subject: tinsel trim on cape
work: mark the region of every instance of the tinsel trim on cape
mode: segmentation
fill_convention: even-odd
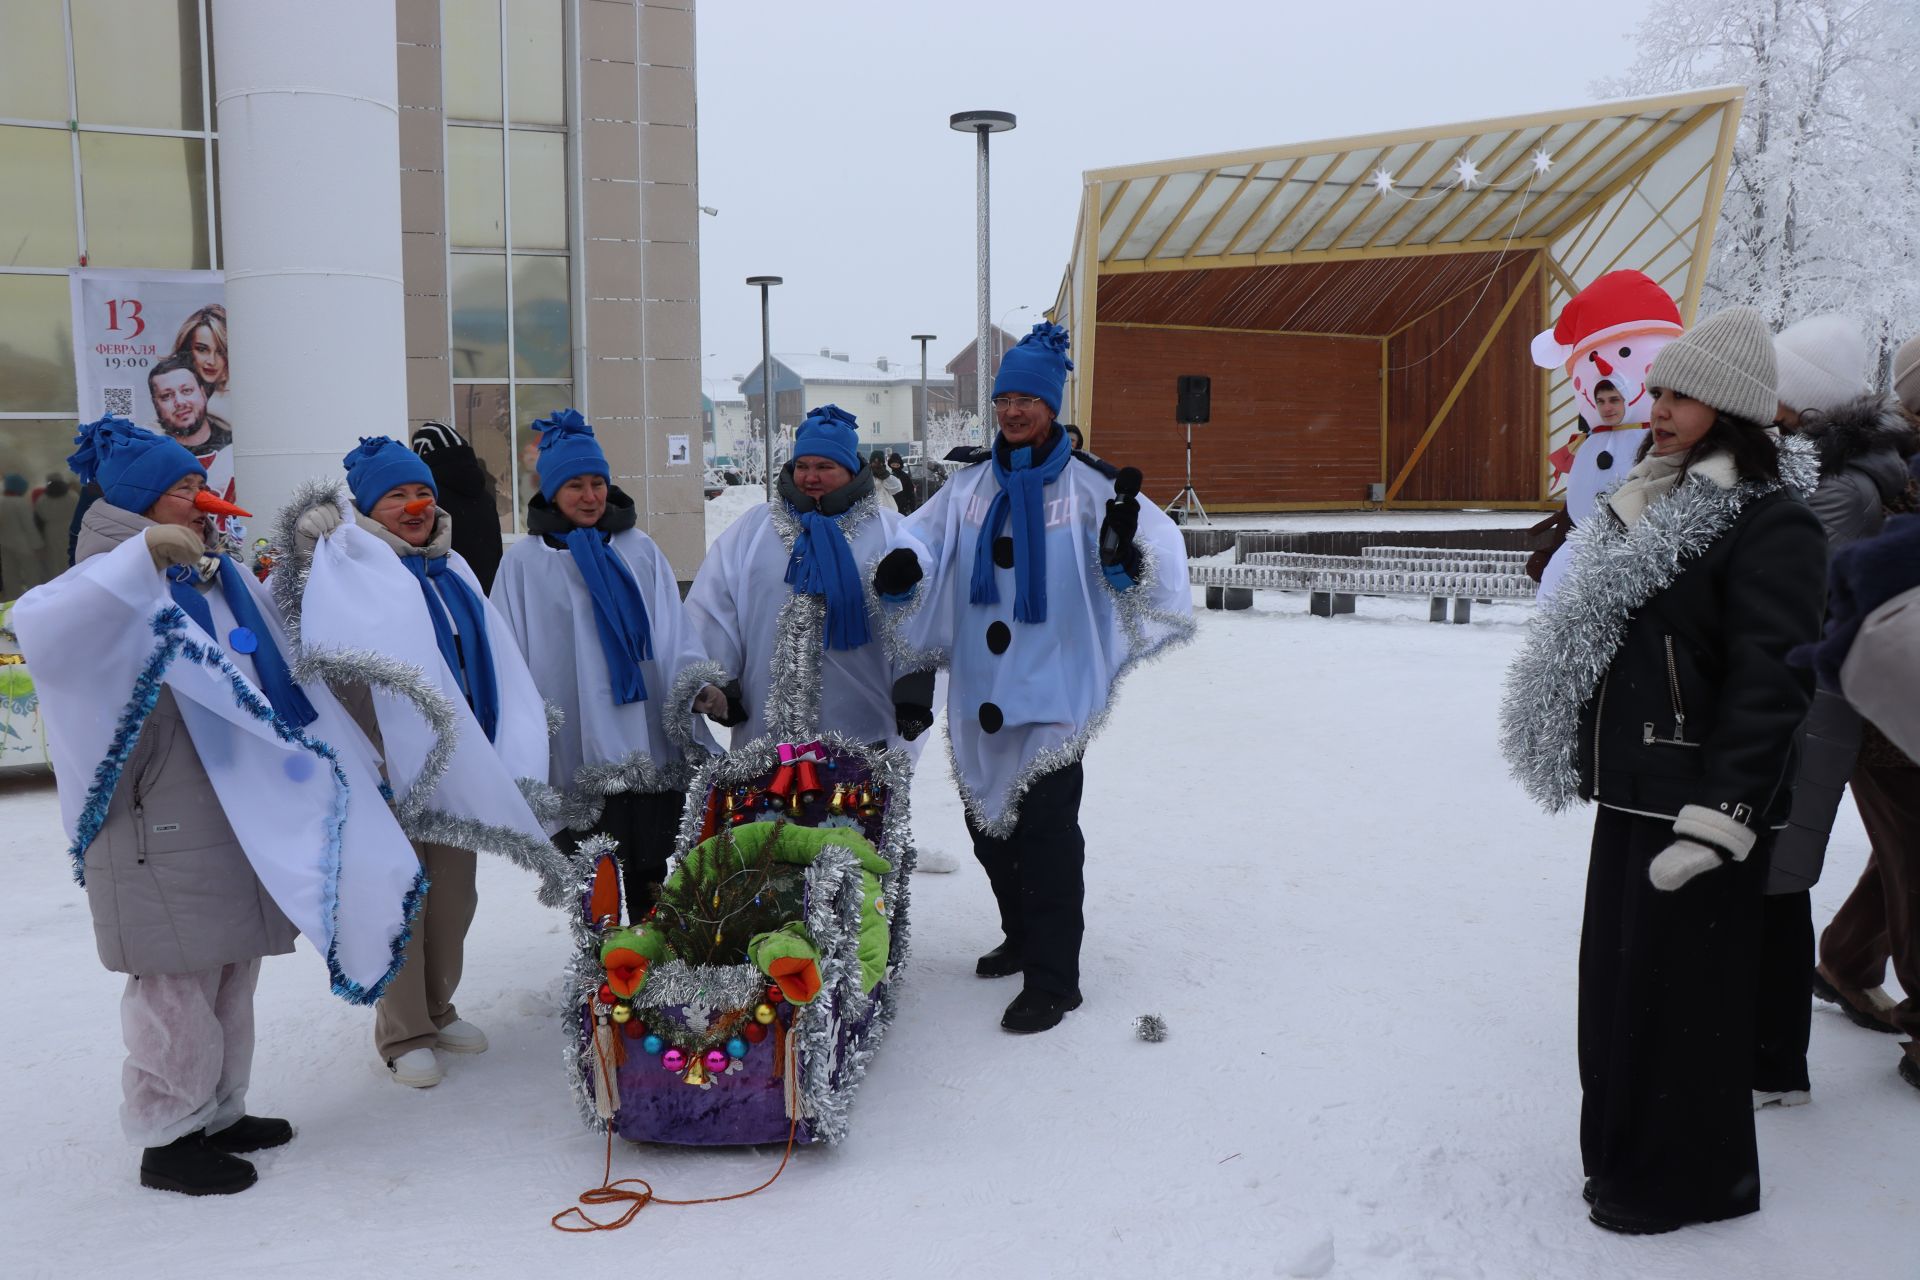
[[[268,578],[296,654],[293,673],[301,683],[319,681],[334,686],[358,684],[403,698],[415,708],[435,738],[411,787],[392,801],[397,821],[409,839],[502,856],[536,876],[539,902],[556,907],[563,903],[571,876],[570,860],[552,844],[516,830],[432,808],[428,803],[447,771],[460,734],[457,707],[414,665],[365,649],[309,649],[300,640],[304,596],[312,556],[299,548],[296,527],[300,516],[317,506],[332,505],[350,522],[339,486],[315,479],[302,485],[275,525],[275,569]],[[541,779],[517,779],[517,784],[538,819],[546,823],[565,812],[563,800]],[[549,707],[549,725],[559,709]]]
[[[1580,802],[1577,751],[1582,709],[1594,694],[1625,636],[1629,616],[1674,582],[1687,565],[1723,537],[1750,503],[1786,487],[1804,497],[1819,483],[1818,461],[1810,441],[1788,436],[1779,442],[1780,482],[1748,481],[1724,490],[1700,475],[1689,475],[1675,489],[1654,503],[1630,529],[1610,514],[1578,524],[1571,536],[1572,560],[1558,590],[1530,622],[1523,645],[1509,668],[1500,714],[1501,751],[1515,780],[1550,814]]]
[[[1020,803],[1027,792],[1041,777],[1079,761],[1092,741],[1104,729],[1123,681],[1138,667],[1192,641],[1197,626],[1192,618],[1154,609],[1150,603],[1161,569],[1154,556],[1142,555],[1141,576],[1131,588],[1121,591],[1106,579],[1095,548],[1092,561],[1094,580],[1110,599],[1128,645],[1128,657],[1115,671],[1102,704],[1075,735],[1059,745],[1039,752],[1017,773],[1007,789],[1005,806],[996,820],[986,818],[981,799],[966,783],[954,747],[950,720],[947,735],[948,756],[952,777],[974,826],[990,837],[1001,838],[1011,835],[1018,822]],[[1170,634],[1156,646],[1150,646],[1144,630],[1149,621],[1168,629]]]
[[[429,884],[423,868],[402,901],[402,927],[390,942],[391,961],[381,978],[368,987],[348,977],[339,965],[337,951],[341,850],[351,787],[332,747],[284,721],[217,648],[189,638],[186,614],[175,604],[159,607],[148,623],[158,642],[133,686],[105,758],[96,766],[70,848],[76,881],[84,886],[84,855],[100,831],[113,794],[157,699],[168,670],[181,658],[208,667],[225,678],[237,706],[272,729],[276,737],[324,759],[334,782],[333,801],[328,820],[322,907],[332,933],[324,956],[332,992],[352,1003],[365,1006],[377,1001],[401,966],[412,927]]]

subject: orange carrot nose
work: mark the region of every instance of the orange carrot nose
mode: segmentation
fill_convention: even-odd
[[[236,516],[250,518],[252,513],[220,498],[210,490],[204,488],[195,493],[194,504],[197,509],[212,515],[228,517]]]
[[[430,496],[418,499],[405,503],[403,507],[404,512],[409,515],[418,515],[432,509],[436,500]]]

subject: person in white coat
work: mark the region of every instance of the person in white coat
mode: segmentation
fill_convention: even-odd
[[[444,1074],[434,1051],[477,1055],[488,1047],[484,1031],[461,1017],[453,1002],[463,972],[464,940],[476,912],[476,850],[499,851],[537,872],[550,892],[557,892],[566,860],[551,845],[522,791],[547,787],[547,728],[544,704],[504,620],[489,604],[472,568],[452,549],[452,519],[437,504],[437,484],[425,461],[404,445],[385,436],[366,438],[343,459],[351,501],[350,521],[336,481],[306,485],[279,520],[280,539],[292,552],[276,558],[275,594],[301,635],[306,660],[319,668],[385,756],[400,815],[432,884],[407,946],[407,962],[376,1007],[375,1049],[397,1083],[421,1089],[438,1083]]]
[[[886,619],[866,584],[901,520],[879,502],[876,472],[861,465],[855,418],[835,405],[812,409],[796,431],[793,460],[779,472],[777,499],[741,514],[711,547],[685,602],[711,659],[740,675],[739,692],[729,706],[735,748],[771,732],[783,741],[800,741],[834,731],[869,745],[916,739],[932,722],[933,669],[918,671],[885,643]]]
[[[1138,501],[1139,476],[1072,453],[1056,420],[1066,371],[1068,335],[1060,326],[1042,322],[1003,358],[992,396],[999,430],[993,445],[901,524],[873,579],[881,598],[907,607],[902,634],[909,649],[941,653],[949,665],[947,733],[973,845],[998,900],[1004,941],[977,962],[981,977],[1024,975],[1023,990],[1005,1011],[1002,1027],[1020,1033],[1049,1029],[1080,1004],[1079,955],[1083,926],[1082,754],[1103,723],[1119,681],[1138,663],[1190,638],[1193,628],[1183,537],[1164,512]]]
[[[588,834],[606,834],[617,841],[629,919],[637,923],[650,909],[676,840],[693,765],[719,749],[698,716],[725,717],[727,672],[707,658],[664,553],[638,526],[633,500],[610,483],[610,468],[589,424],[573,409],[538,421],[540,492],[528,504],[528,534],[505,553],[492,592],[542,695],[564,718],[551,743],[550,782],[572,802],[571,829],[556,838],[569,852]]]
[[[240,1154],[283,1144],[294,1135],[288,1121],[245,1114],[254,1042],[252,1006],[260,956],[287,952],[296,927],[324,958],[333,992],[359,1005],[376,1001],[400,966],[407,928],[425,886],[419,863],[385,803],[374,749],[322,683],[295,680],[283,625],[264,586],[207,542],[215,516],[246,514],[206,492],[206,471],[180,444],[111,417],[82,428],[68,466],[104,492],[83,517],[75,566],[19,601],[11,618],[39,692],[75,876],[87,888],[102,965],[129,975],[119,1009],[126,1046],[121,1127],[142,1152],[141,1184],[194,1195],[231,1194],[254,1184],[257,1171]]]

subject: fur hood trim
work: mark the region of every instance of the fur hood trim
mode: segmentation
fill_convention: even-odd
[[[1804,415],[1797,434],[1813,442],[1823,474],[1829,474],[1881,451],[1904,460],[1920,446],[1920,433],[1907,421],[1891,398],[1875,393],[1860,396],[1829,413],[1810,411]]]

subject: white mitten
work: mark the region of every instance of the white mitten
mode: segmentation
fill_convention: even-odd
[[[1651,861],[1649,868],[1649,879],[1657,889],[1670,892],[1678,889],[1700,874],[1719,868],[1726,859],[1715,849],[1688,839],[1680,839],[1671,844]]]
[[[344,520],[337,506],[331,503],[324,503],[310,508],[301,514],[295,525],[296,536],[302,550],[310,552],[315,544],[340,526]]]

